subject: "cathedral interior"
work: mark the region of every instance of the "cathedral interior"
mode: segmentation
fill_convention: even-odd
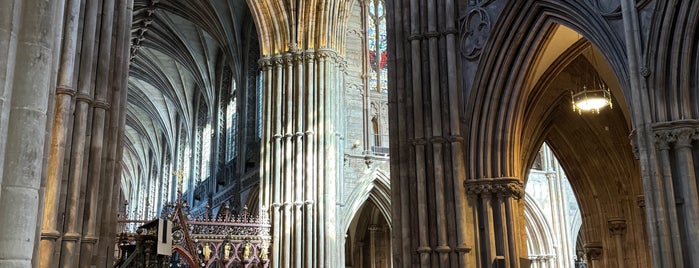
[[[591,267],[699,267],[699,1],[677,0],[195,0],[0,0],[0,267],[469,267],[506,268]]]

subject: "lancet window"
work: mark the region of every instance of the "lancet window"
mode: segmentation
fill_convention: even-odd
[[[227,104],[226,117],[226,132],[227,142],[228,146],[226,156],[226,162],[230,161],[237,156],[237,123],[238,119],[237,112],[237,104],[236,89],[237,85],[235,79],[232,82],[232,93],[230,97],[229,103]]]
[[[369,57],[370,66],[369,77],[369,86],[372,90],[383,93],[388,93],[387,80],[387,41],[385,9],[385,0],[370,0],[368,3],[368,19],[367,34]]]

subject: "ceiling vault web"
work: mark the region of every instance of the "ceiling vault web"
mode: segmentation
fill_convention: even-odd
[[[256,35],[253,20],[245,0],[203,0],[199,1],[181,0],[162,1],[150,0],[135,0],[131,33],[132,54],[128,87],[129,91],[124,142],[124,185],[137,185],[139,176],[146,175],[147,169],[164,163],[163,158],[173,158],[178,144],[183,141],[190,142],[197,116],[195,104],[202,96],[211,114],[215,108],[222,74],[219,67],[226,66],[232,71],[233,79],[239,79],[246,69],[247,49],[247,35]]]

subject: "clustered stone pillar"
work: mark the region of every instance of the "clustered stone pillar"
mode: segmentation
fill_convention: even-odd
[[[459,70],[457,63],[460,54],[457,49],[458,32],[456,24],[457,10],[455,0],[442,1],[426,0],[414,1],[386,0],[387,31],[389,36],[388,60],[389,66],[389,117],[403,119],[390,124],[391,181],[393,249],[394,265],[398,267],[474,267],[476,263],[470,252],[475,245],[476,237],[473,229],[466,227],[474,221],[474,203],[467,202],[463,184],[465,177],[464,143],[459,116]]]
[[[338,246],[335,223],[336,215],[335,181],[338,175],[338,168],[335,161],[338,144],[336,133],[340,116],[338,99],[343,81],[344,59],[332,49],[298,50],[292,47],[288,52],[260,59],[263,72],[263,90],[265,118],[262,152],[264,157],[262,165],[261,198],[262,208],[270,208],[273,228],[272,267],[333,267],[336,263]]]
[[[694,267],[699,264],[699,202],[699,183],[697,179],[695,163],[699,157],[697,154],[698,148],[696,141],[699,140],[699,120],[678,120],[678,121],[658,123],[653,125],[655,147],[659,164],[659,171],[661,175],[653,178],[652,185],[655,196],[654,200],[653,216],[658,224],[652,227],[658,234],[658,243],[663,250],[663,254],[654,256],[662,263],[663,267],[684,266]]]
[[[110,203],[118,193],[119,164],[121,153],[119,144],[123,127],[125,106],[132,0],[64,0],[60,1],[32,0],[26,1],[2,0],[0,15],[0,51],[7,54],[0,62],[0,91],[0,137],[7,137],[0,142],[0,155],[3,160],[0,203],[0,267],[85,267],[93,265],[106,266],[112,262],[96,263],[96,256],[107,256],[113,253],[113,245],[115,208]],[[105,245],[103,252],[91,250],[99,242]],[[103,241],[98,240],[98,235],[109,233]],[[100,230],[100,221],[109,223]],[[38,190],[44,184],[45,191]]]
[[[525,225],[517,214],[520,210],[518,201],[524,197],[522,182],[516,178],[502,178],[467,180],[466,185],[466,190],[471,202],[478,204],[474,218],[480,219],[472,223],[484,246],[479,249],[482,267],[520,267],[520,253],[525,250],[522,243],[520,228]],[[479,226],[481,221],[484,226]]]

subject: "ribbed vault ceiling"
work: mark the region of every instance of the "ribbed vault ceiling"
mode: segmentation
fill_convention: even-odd
[[[244,0],[170,0],[166,1],[150,0],[135,0],[132,31],[132,56],[130,69],[128,101],[124,134],[123,181],[126,190],[136,187],[137,178],[149,170],[158,170],[160,163],[174,158],[178,124],[182,124],[186,132],[182,134],[189,136],[195,120],[194,101],[202,97],[208,105],[214,102],[218,82],[221,78],[220,66],[230,66],[234,77],[239,77],[243,59],[245,39],[251,35],[255,35],[253,22]]]

